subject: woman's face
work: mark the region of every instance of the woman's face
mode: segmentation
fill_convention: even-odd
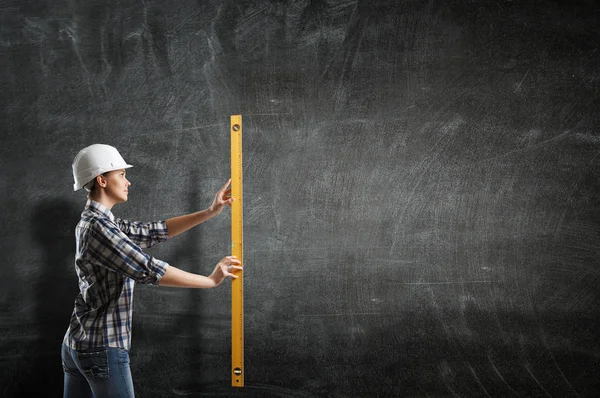
[[[132,185],[126,177],[126,169],[121,169],[119,170],[112,171],[105,175],[106,185],[105,189],[105,194],[116,203],[126,202],[128,198],[128,187]]]

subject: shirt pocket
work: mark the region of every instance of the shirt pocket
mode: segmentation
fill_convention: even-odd
[[[106,380],[110,377],[109,368],[108,354],[106,349],[101,349],[97,351],[92,351],[78,352],[77,354],[80,370],[88,380],[93,380],[97,381]]]

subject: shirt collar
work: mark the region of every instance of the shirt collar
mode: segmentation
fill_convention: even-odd
[[[86,204],[86,208],[89,208],[97,211],[101,213],[107,217],[112,221],[116,220],[111,210],[106,207],[98,202],[88,199]]]

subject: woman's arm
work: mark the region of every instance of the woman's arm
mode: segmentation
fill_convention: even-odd
[[[198,212],[180,216],[176,217],[166,220],[168,236],[170,238],[180,234],[201,223],[208,220],[216,215],[216,214],[211,213],[209,209],[198,211]]]
[[[230,206],[234,199],[230,197],[231,191],[228,187],[231,181],[230,179],[217,193],[213,202],[208,209],[189,214],[176,217],[166,220],[168,233],[168,237],[171,238],[203,222],[208,220],[221,213],[221,212],[226,205]]]
[[[240,262],[235,256],[226,256],[216,266],[210,276],[205,276],[187,272],[170,265],[158,283],[161,286],[181,287],[192,288],[210,288],[218,286],[227,277],[235,279],[238,277],[232,273],[235,270],[240,272],[243,268],[239,266]]]

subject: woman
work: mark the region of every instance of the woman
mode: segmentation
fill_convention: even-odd
[[[218,191],[213,202],[208,209],[163,221],[143,223],[124,220],[114,217],[111,210],[114,205],[127,201],[130,183],[126,176],[126,170],[132,166],[127,164],[115,148],[107,145],[95,144],[80,150],[73,163],[74,191],[84,188],[88,191],[88,200],[76,229],[76,249],[75,266],[79,281],[79,289],[69,327],[64,337],[62,349],[62,360],[64,372],[64,397],[134,397],[134,392],[128,353],[131,343],[132,300],[135,282],[165,286],[197,288],[210,288],[218,286],[226,278],[238,278],[232,273],[241,271],[240,263],[235,256],[226,256],[216,266],[208,277],[184,271],[146,254],[141,250],[179,234],[217,215],[235,199],[230,197],[229,181]]]

